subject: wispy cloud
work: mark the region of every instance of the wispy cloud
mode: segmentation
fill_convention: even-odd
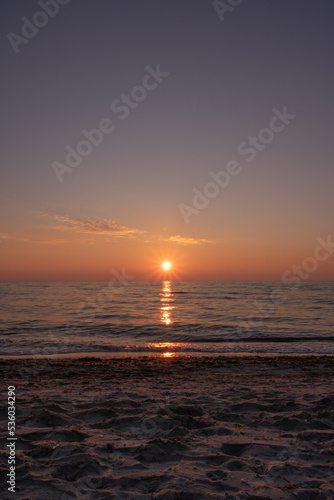
[[[55,245],[72,244],[77,242],[82,244],[83,243],[92,243],[94,239],[90,238],[86,239],[87,238],[76,238],[74,239],[62,239],[42,240],[35,240],[34,243],[43,244],[52,246]]]
[[[174,235],[176,236],[171,236],[167,238],[163,238],[164,241],[172,242],[177,244],[186,245],[197,245],[207,243],[211,243],[211,241],[206,239],[189,238],[180,236],[178,235]]]
[[[55,216],[54,218],[60,223],[53,228],[60,230],[71,230],[77,233],[106,235],[113,236],[128,236],[133,237],[144,233],[145,231],[140,230],[127,227],[128,226],[121,225],[113,221],[106,219],[98,220],[100,219],[80,218],[73,218],[69,216]]]
[[[85,238],[63,239],[45,239],[47,240],[36,239],[33,237],[8,236],[7,237],[8,239],[15,242],[22,243],[40,244],[51,245],[58,245],[67,244],[75,242],[83,243],[82,242],[90,243],[94,241],[93,238]],[[1,234],[0,233],[0,238],[1,238]]]
[[[2,241],[3,240],[8,238],[8,234],[6,233],[0,233],[0,245]]]

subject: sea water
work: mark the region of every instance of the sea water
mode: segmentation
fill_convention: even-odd
[[[0,283],[0,315],[1,355],[42,355],[97,352],[110,353],[128,352],[171,353],[219,353],[334,354],[334,282],[306,282],[302,284],[273,282],[141,282],[38,282]]]

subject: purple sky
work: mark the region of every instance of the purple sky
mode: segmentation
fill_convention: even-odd
[[[187,259],[187,251],[201,247],[195,259],[214,259],[220,278],[225,278],[220,256],[229,255],[235,247],[253,255],[255,244],[262,242],[273,264],[276,256],[272,248],[280,248],[285,255],[283,269],[297,255],[304,258],[313,250],[317,236],[327,236],[333,230],[333,1],[290,0],[246,0],[226,13],[222,22],[210,0],[71,0],[51,18],[35,15],[41,9],[39,2],[22,0],[4,2],[1,20],[2,35],[2,130],[0,251],[4,253],[3,264],[11,269],[5,279],[18,278],[29,267],[29,260],[47,254],[49,240],[58,241],[61,256],[57,265],[66,274],[61,263],[66,253],[60,243],[77,236],[78,224],[73,220],[95,221],[91,235],[105,238],[89,244],[105,246],[91,255],[105,256],[108,245],[110,260],[105,269],[130,264],[136,252],[142,257],[144,244],[156,248],[166,242],[169,250],[179,252]],[[194,187],[200,190],[211,180],[209,173],[224,170],[228,161],[238,160],[243,170],[186,224],[180,208],[181,203],[193,208]],[[85,137],[81,131],[97,128],[103,118],[113,121],[113,133],[104,134],[102,143],[58,181],[52,162],[65,164],[66,145],[75,149]],[[268,127],[275,107],[297,116],[247,163],[247,156],[237,151],[241,143]],[[159,65],[162,72],[168,73],[155,88],[147,89],[147,97],[137,89],[138,102],[123,121],[120,113],[109,107],[140,86],[148,73]],[[22,36],[23,18],[47,24],[25,43],[13,42],[15,35]],[[45,257],[43,271],[47,279],[56,253]],[[54,221],[71,221],[66,230]],[[111,228],[107,235],[101,229],[103,221]],[[103,269],[90,277],[103,278]],[[155,87],[153,77],[146,79],[150,87]],[[72,265],[75,265],[75,251],[71,246]],[[85,266],[81,261],[76,277]],[[206,277],[212,278],[210,265]]]

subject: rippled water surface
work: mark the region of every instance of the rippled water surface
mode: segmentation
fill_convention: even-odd
[[[309,282],[293,288],[294,284],[274,282],[134,282],[111,281],[107,283],[0,283],[1,341],[1,354],[51,354],[77,352],[153,351],[164,352],[221,352],[334,353],[334,282]]]

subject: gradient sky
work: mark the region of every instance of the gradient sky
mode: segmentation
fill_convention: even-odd
[[[139,280],[162,279],[160,263],[169,258],[175,267],[168,278],[184,280],[280,280],[284,272],[313,254],[318,237],[334,236],[333,155],[333,91],[334,3],[330,0],[246,0],[220,19],[211,0],[72,0],[59,7],[59,12],[26,43],[19,43],[17,55],[8,37],[9,32],[22,36],[23,16],[30,20],[41,8],[36,1],[17,0],[3,3],[1,23],[2,49],[2,124],[0,266],[1,280],[108,280],[112,278],[111,270],[124,270]],[[53,161],[65,163],[66,146],[76,147],[84,137],[81,131],[95,129],[103,118],[111,118],[115,128],[79,165],[59,181],[52,167]],[[224,170],[230,160],[237,160],[243,169],[208,205],[186,223],[180,211],[180,204],[192,205],[194,187],[201,191],[211,179],[208,172]],[[284,110],[297,116],[249,163],[238,151],[238,145],[270,124],[274,108]],[[123,120],[110,107],[111,103],[141,84],[149,66],[153,67],[170,74]],[[310,273],[309,279],[334,280],[333,255]]]

